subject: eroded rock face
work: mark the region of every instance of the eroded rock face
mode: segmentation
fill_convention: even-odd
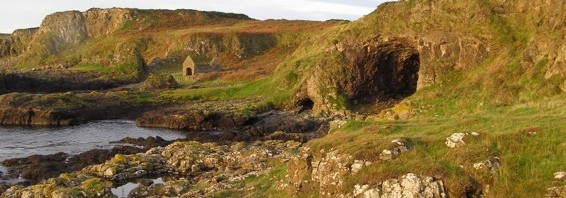
[[[486,77],[478,77],[476,84],[494,84],[502,82],[515,84],[502,73],[511,66],[510,62],[518,61],[520,72],[526,74],[526,79],[539,78],[535,75],[544,74],[541,84],[556,94],[566,90],[566,65],[564,39],[564,3],[559,1],[538,1],[490,1],[486,4],[473,1],[458,2],[440,1],[403,1],[380,5],[376,11],[342,31],[327,44],[310,78],[302,90],[296,93],[296,100],[309,97],[315,103],[313,110],[318,113],[327,113],[333,115],[348,115],[343,109],[356,111],[355,106],[357,101],[353,93],[360,92],[375,91],[363,85],[364,78],[371,79],[373,74],[368,67],[353,67],[355,60],[362,60],[367,58],[356,59],[345,55],[354,48],[361,48],[365,43],[377,40],[378,46],[397,41],[404,40],[404,46],[411,47],[418,56],[418,76],[417,89],[436,84],[447,83],[452,80],[454,72],[476,72],[474,68],[483,67],[491,69],[482,73]],[[373,48],[358,51],[361,57],[380,50]],[[349,108],[340,103],[344,100],[350,103]],[[494,22],[503,29],[492,29]],[[402,76],[389,74],[388,77],[394,79]],[[376,100],[380,98],[370,94],[369,98]],[[400,68],[404,61],[396,61]],[[493,76],[502,76],[492,82]],[[519,50],[511,46],[521,45]],[[363,86],[348,86],[356,83]],[[522,34],[530,34],[533,36],[522,36]],[[351,87],[361,89],[352,91]],[[502,61],[488,62],[493,59]],[[510,51],[513,55],[508,57]],[[348,76],[342,78],[337,76]]]
[[[69,11],[67,12],[61,12],[48,15],[43,21],[38,31],[34,36],[31,47],[40,55],[44,54],[48,55],[62,51],[70,47],[76,46],[88,38],[87,29],[85,23],[85,19],[82,13],[78,11]]]
[[[182,46],[184,46],[181,50],[187,51],[193,54],[201,55],[212,57],[219,53],[225,52],[241,59],[244,58],[249,58],[260,54],[268,50],[277,44],[277,40],[274,35],[262,33],[248,33],[232,34],[228,35],[215,33],[200,33],[191,35],[184,43]]]
[[[16,30],[8,37],[0,39],[0,58],[8,57],[13,56],[24,53],[28,50],[28,45],[31,41],[34,34],[37,32],[38,28],[30,28],[28,29],[20,29]],[[11,65],[9,61],[0,61],[0,66],[7,66]]]
[[[394,39],[380,42],[378,37],[366,42],[361,46],[355,46],[349,47],[350,50],[343,52],[343,56],[347,59],[352,61],[351,66],[345,68],[345,73],[350,76],[342,81],[337,81],[340,89],[350,100],[354,104],[372,102],[376,100],[387,100],[391,98],[403,97],[411,94],[416,91],[420,64],[420,59],[418,51],[411,44],[408,40],[400,39]]]
[[[92,8],[83,13],[86,21],[86,28],[88,36],[95,38],[102,36],[107,35],[117,30],[123,26],[127,22],[134,19],[138,13],[135,9],[113,8],[108,9],[104,9]]]
[[[328,54],[339,54],[339,64],[343,66],[339,68],[328,68],[328,65],[335,64],[332,60],[323,59],[317,68],[314,75],[307,82],[305,94],[314,102],[314,112],[337,110],[347,108],[341,105],[336,101],[345,100],[344,102],[351,105],[354,109],[358,106],[363,106],[372,105],[380,101],[385,101],[403,98],[415,92],[417,88],[417,83],[419,78],[418,74],[420,66],[420,55],[414,41],[403,38],[382,38],[378,36],[363,42],[357,43],[339,43],[329,49]]]

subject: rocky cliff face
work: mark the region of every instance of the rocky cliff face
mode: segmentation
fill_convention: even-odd
[[[527,80],[536,79],[536,86],[566,91],[566,71],[563,42],[565,38],[564,29],[564,2],[558,1],[533,2],[529,1],[488,1],[484,2],[470,1],[463,1],[456,3],[444,1],[402,1],[383,4],[373,13],[347,26],[336,35],[329,35],[316,67],[304,87],[295,96],[299,99],[308,98],[314,101],[315,112],[330,112],[339,113],[343,110],[352,110],[360,103],[377,103],[391,99],[398,99],[411,94],[420,89],[431,85],[444,83],[456,73],[483,73],[486,79],[476,78],[473,83],[482,84],[486,86],[513,87],[520,79]],[[529,76],[520,74],[516,77],[506,76],[506,73],[529,73]],[[544,73],[544,79],[537,79],[538,73]],[[391,79],[379,78],[380,74]],[[360,95],[370,97],[361,100]],[[408,67],[408,63],[419,66]],[[404,85],[398,82],[411,82]],[[516,68],[512,65],[521,65]]]
[[[0,38],[0,58],[8,57],[9,56],[13,56],[24,53],[28,50],[28,44],[32,41],[33,35],[37,32],[38,28],[31,28],[29,29],[21,29],[15,30],[12,34],[7,36],[4,38]]]
[[[190,21],[195,19],[186,19],[194,15],[213,15],[213,13],[200,13],[196,11],[181,10],[175,11],[144,11],[136,9],[113,8],[109,9],[98,9],[94,8],[83,12],[76,11],[62,12],[49,15],[44,19],[38,31],[31,42],[32,47],[40,54],[53,54],[78,45],[90,38],[99,38],[110,34],[120,29],[127,28],[136,25],[141,29],[148,28],[143,26],[144,23],[149,26],[154,25],[151,21],[161,12],[172,12],[177,15],[176,25],[190,25],[205,22],[205,20],[196,22]],[[221,18],[250,19],[246,16],[225,14],[216,17]],[[203,18],[209,18],[212,16],[204,16]],[[190,15],[184,18],[183,14]],[[143,22],[137,25],[136,22]]]
[[[84,12],[74,11],[61,12],[48,15],[43,21],[39,28],[18,30],[8,37],[0,38],[0,58],[5,58],[1,65],[5,67],[9,67],[19,64],[30,64],[36,66],[50,65],[63,63],[72,66],[80,63],[85,64],[103,64],[103,65],[128,63],[136,58],[127,58],[137,56],[142,50],[146,50],[149,40],[145,38],[134,38],[119,42],[112,42],[113,46],[101,46],[97,44],[90,47],[84,47],[86,40],[102,38],[117,32],[130,30],[141,31],[152,31],[171,30],[205,24],[234,20],[250,20],[248,16],[237,14],[230,14],[211,12],[203,12],[192,10],[177,10],[173,11],[163,10],[144,10],[119,8],[103,9],[94,8]],[[68,58],[56,57],[48,57],[67,51]],[[106,58],[110,52],[119,53],[114,57]],[[239,54],[249,53],[239,46],[233,46],[239,50],[244,50]],[[100,47],[104,47],[104,53],[99,52]],[[237,39],[236,44],[243,39]],[[79,48],[86,48],[86,50],[79,50]],[[72,48],[73,52],[69,52]],[[105,57],[97,57],[101,55]]]
[[[67,12],[62,12],[49,15],[44,19],[38,31],[34,36],[31,47],[38,55],[48,55],[57,53],[69,48],[76,46],[88,38],[87,29],[85,23],[85,19],[82,13],[78,11],[71,11]]]
[[[271,34],[261,33],[218,34],[212,33],[200,33],[191,35],[188,37],[182,46],[181,50],[196,54],[202,56],[212,57],[214,54],[225,53],[241,58],[248,58],[259,54],[276,45],[277,41],[274,35]]]
[[[89,37],[96,38],[110,34],[119,29],[123,27],[125,23],[129,22],[136,19],[139,15],[138,11],[134,9],[115,8],[107,9],[100,9],[94,8],[90,9],[83,13],[85,20],[86,32]]]

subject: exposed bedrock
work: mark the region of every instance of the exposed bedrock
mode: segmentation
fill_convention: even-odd
[[[245,116],[235,113],[220,111],[192,110],[179,110],[170,109],[166,110],[148,111],[136,120],[136,124],[141,127],[147,127],[177,129],[191,131],[222,131],[221,140],[249,140],[262,138],[267,139],[282,139],[287,140],[291,139],[296,141],[303,142],[325,131],[325,120],[301,114],[297,115],[278,111],[271,111],[256,115]]]
[[[214,130],[222,128],[233,128],[242,125],[250,118],[237,116],[233,114],[221,112],[215,112],[199,110],[189,111],[191,110],[186,111],[180,110],[167,109],[165,110],[152,111],[144,113],[141,117],[136,120],[136,125],[143,127],[176,129],[193,131],[206,130]]]
[[[433,35],[420,37],[398,37],[376,36],[364,41],[353,41],[335,42],[336,44],[326,49],[326,55],[320,59],[313,73],[303,88],[295,96],[298,104],[308,100],[313,102],[313,109],[315,113],[343,114],[345,111],[358,110],[360,106],[367,108],[377,104],[398,101],[413,94],[417,89],[437,83],[442,82],[447,71],[469,69],[481,63],[487,56],[489,48],[481,39],[473,37],[463,37],[448,34],[441,38]]]
[[[20,108],[4,108],[0,110],[0,124],[3,125],[31,126],[67,126],[76,124],[75,119],[71,116],[52,111],[53,110],[39,110]]]
[[[89,165],[102,163],[111,158],[117,154],[133,154],[143,152],[149,149],[149,147],[144,149],[131,146],[119,146],[112,149],[105,150],[101,149],[94,149],[77,155],[71,156],[65,153],[59,153],[48,155],[35,155],[23,158],[8,159],[2,162],[3,165],[17,171],[21,176],[22,178],[33,181],[37,181],[50,178],[55,177],[64,172],[70,172],[79,170]]]
[[[83,124],[89,121],[93,120],[116,119],[127,116],[133,111],[127,107],[109,106],[111,107],[102,107],[95,109],[86,108],[78,110],[66,111],[68,110],[58,110],[37,108],[29,108],[7,107],[0,108],[0,125],[17,126],[39,126],[52,127],[69,126]]]

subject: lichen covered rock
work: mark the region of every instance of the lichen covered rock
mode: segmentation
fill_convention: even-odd
[[[439,198],[449,197],[445,190],[444,183],[431,177],[417,175],[412,173],[409,173],[398,178],[386,180],[380,183],[375,187],[372,188],[370,185],[356,185],[353,193],[355,197],[366,198],[394,198],[398,197]]]

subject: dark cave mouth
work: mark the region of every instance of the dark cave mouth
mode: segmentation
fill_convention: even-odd
[[[381,106],[376,109],[384,109],[392,106],[405,98],[410,96],[416,92],[417,88],[419,68],[420,68],[420,55],[417,49],[408,44],[403,40],[394,40],[379,45],[374,49],[367,48],[360,53],[354,63],[364,76],[358,78],[360,81],[356,83],[349,101],[355,110],[367,109],[370,106]],[[375,111],[376,107],[373,107],[371,111]]]
[[[298,106],[300,108],[299,113],[307,111],[311,111],[312,110],[314,106],[314,102],[309,98],[304,98],[302,99],[301,99],[296,102],[296,106]]]

